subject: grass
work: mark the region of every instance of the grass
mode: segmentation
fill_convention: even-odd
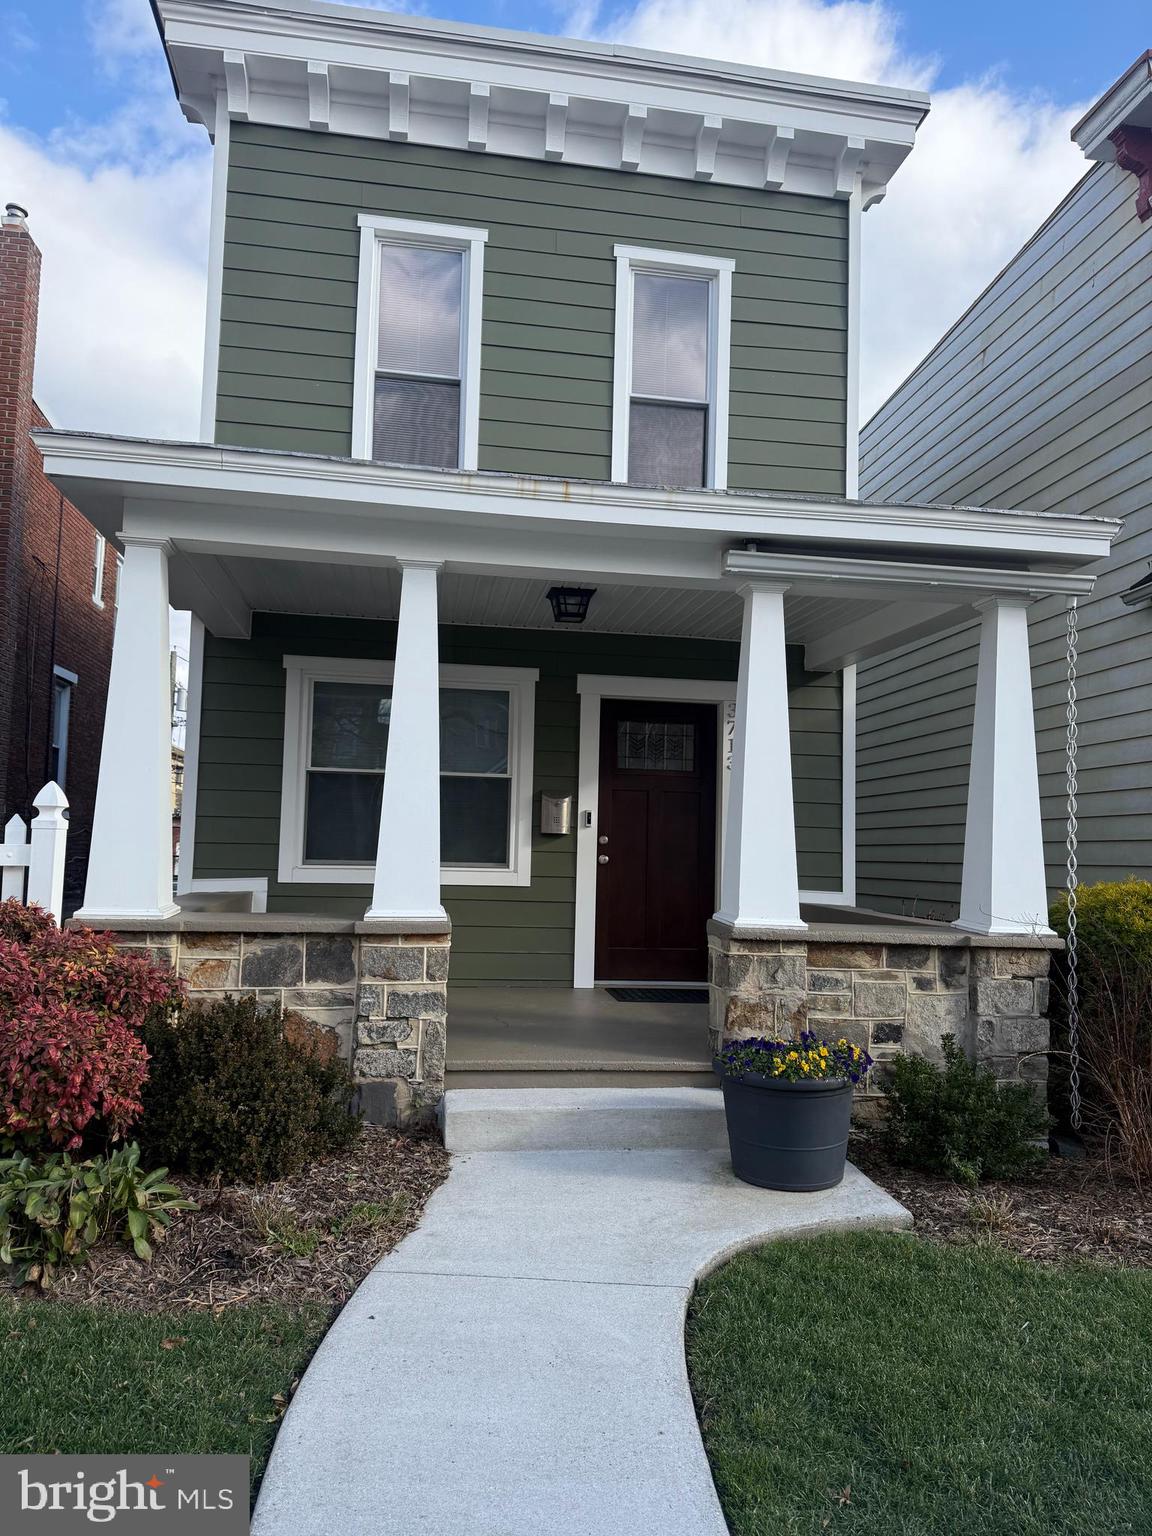
[[[852,1234],[777,1245],[740,1256],[700,1286],[688,1321],[688,1358],[706,1446],[733,1536],[1132,1536],[1152,1529],[1152,1273],[1075,1265],[1047,1268],[1020,1260],[989,1244],[949,1248],[894,1234]]]
[[[264,1303],[237,1306],[219,1314],[127,1312],[55,1301],[46,1303],[0,1298],[0,1358],[4,1391],[0,1392],[0,1453],[230,1453],[251,1455],[254,1487],[262,1473],[292,1382],[299,1376],[331,1320],[330,1309],[316,1304],[291,1308]]]

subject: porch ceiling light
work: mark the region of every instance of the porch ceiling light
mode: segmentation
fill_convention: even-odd
[[[554,586],[547,592],[547,598],[552,608],[554,621],[559,624],[579,624],[584,622],[592,599],[596,590],[591,588]]]

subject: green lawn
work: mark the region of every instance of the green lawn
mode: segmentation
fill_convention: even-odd
[[[307,1362],[329,1323],[331,1309],[318,1305],[291,1309],[262,1303],[234,1306],[215,1317],[198,1313],[143,1314],[58,1302],[0,1300],[0,1452],[234,1453],[252,1456],[254,1480],[261,1474],[278,1424],[276,1394],[284,1395]]]
[[[777,1244],[737,1258],[700,1285],[687,1330],[689,1365],[708,1452],[733,1536],[1094,1536],[1121,1536],[1152,1531],[1152,1271],[1036,1266],[989,1247],[941,1247],[907,1236],[876,1233]]]

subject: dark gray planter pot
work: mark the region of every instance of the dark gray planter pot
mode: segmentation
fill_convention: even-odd
[[[852,1084],[845,1079],[797,1083],[749,1073],[736,1077],[720,1074],[733,1171],[740,1180],[761,1187],[787,1191],[814,1191],[834,1187],[844,1176],[852,1103]]]

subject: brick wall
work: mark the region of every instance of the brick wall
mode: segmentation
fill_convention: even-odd
[[[91,601],[96,531],[43,475],[41,457],[28,436],[33,428],[51,425],[32,397],[41,255],[22,220],[6,218],[0,228],[0,825],[13,814],[31,817],[31,801],[48,777],[54,666],[75,673],[65,788],[71,807],[65,906],[75,907],[82,893],[93,811],[115,615],[116,553],[110,544],[105,551],[103,608]]]

